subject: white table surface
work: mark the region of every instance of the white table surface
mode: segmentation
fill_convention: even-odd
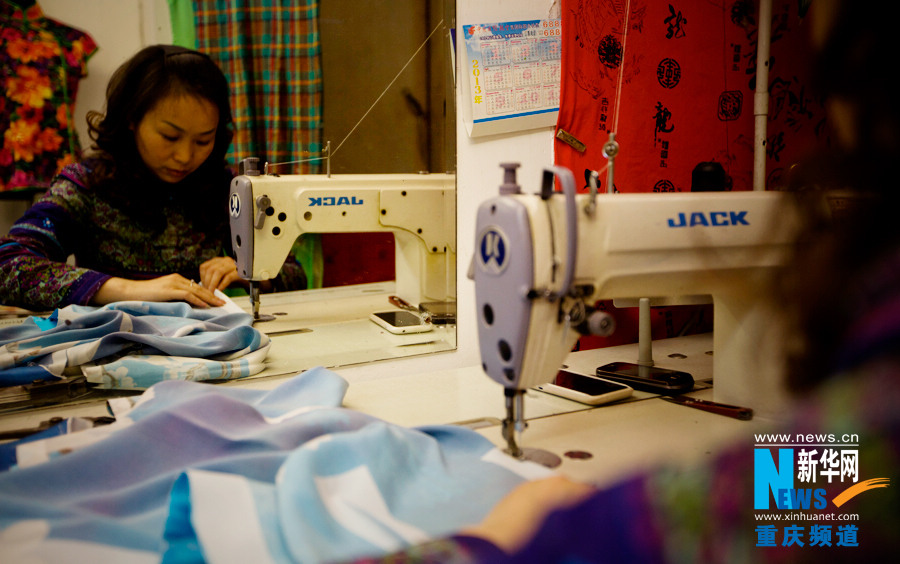
[[[628,400],[603,406],[593,407],[536,391],[526,393],[524,413],[529,425],[520,438],[520,446],[547,450],[562,459],[561,472],[573,478],[598,484],[606,483],[630,472],[664,462],[686,463],[712,456],[726,443],[742,439],[752,444],[753,432],[768,423],[758,419],[743,421],[670,403],[644,392],[637,392]],[[499,425],[505,414],[503,388],[488,378],[478,365],[423,374],[390,376],[350,383],[343,405],[403,426],[465,423],[499,446],[506,447]],[[705,334],[653,342],[653,353],[657,365],[690,372],[698,382],[710,378],[712,369],[712,335]],[[0,430],[32,427],[53,416],[71,417],[107,415],[105,401],[90,404],[39,409],[23,413],[0,416]],[[596,366],[614,361],[636,360],[637,344],[571,353],[565,363],[571,371],[592,374]],[[218,384],[271,390],[296,370],[267,378],[238,381]],[[295,348],[287,345],[272,361],[277,366],[290,364],[289,351]],[[692,392],[695,397],[712,399],[711,389]],[[589,458],[572,458],[565,454],[573,451],[588,454]]]

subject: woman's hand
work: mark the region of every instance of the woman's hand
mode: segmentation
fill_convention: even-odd
[[[212,291],[193,281],[189,280],[178,274],[172,274],[149,280],[134,280],[112,277],[104,283],[92,298],[91,303],[95,305],[102,305],[119,301],[130,300],[164,302],[171,301],[184,301],[195,307],[221,306],[225,304],[223,300],[214,295]]]
[[[229,257],[216,257],[206,261],[201,264],[199,269],[200,275],[200,280],[203,286],[211,291],[216,289],[223,290],[235,282],[243,282],[243,279],[238,274],[235,261]]]
[[[522,547],[537,531],[545,519],[552,511],[572,506],[585,499],[596,490],[591,486],[559,476],[539,480],[526,482],[518,486],[499,502],[480,524],[461,531],[462,533],[483,538],[490,541],[507,553],[513,553]]]

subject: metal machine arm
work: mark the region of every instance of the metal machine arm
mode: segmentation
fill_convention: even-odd
[[[486,374],[509,390],[522,391],[552,379],[577,340],[576,327],[591,304],[600,299],[711,295],[714,305],[714,392],[716,401],[749,407],[763,415],[776,413],[785,400],[776,368],[759,363],[760,348],[771,328],[760,290],[775,270],[785,264],[796,234],[797,220],[780,192],[721,192],[649,194],[598,194],[595,201],[588,194],[571,197],[553,191],[530,195],[508,189],[508,180],[503,194],[481,204],[477,216],[474,276],[481,357]],[[556,168],[550,172],[562,178],[572,173]]]

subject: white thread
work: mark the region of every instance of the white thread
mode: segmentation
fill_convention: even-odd
[[[630,13],[630,0],[627,0],[625,7],[625,12],[623,32],[621,56],[618,81],[616,91],[616,100],[614,112],[613,128],[612,132],[618,132],[618,122],[620,110],[621,94],[624,77],[625,55],[628,32]]]

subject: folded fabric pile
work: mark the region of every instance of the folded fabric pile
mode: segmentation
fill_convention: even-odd
[[[178,381],[163,382],[149,389],[111,425],[40,440],[13,444],[19,465],[0,474],[0,553],[14,561],[151,562],[335,562],[385,554],[428,539],[442,537],[480,520],[497,501],[525,479],[547,476],[550,470],[506,456],[478,433],[459,427],[435,426],[409,430],[339,406],[348,385],[338,374],[319,368],[297,375],[269,392]]]
[[[47,318],[31,317],[20,325],[0,329],[0,387],[18,385],[75,374],[83,374],[87,380],[102,388],[129,389],[145,389],[158,382],[171,379],[190,380],[231,379],[262,372],[269,345],[269,337],[252,327],[252,317],[232,304],[221,308],[197,309],[185,303],[117,302],[103,307],[69,306],[57,310]]]

